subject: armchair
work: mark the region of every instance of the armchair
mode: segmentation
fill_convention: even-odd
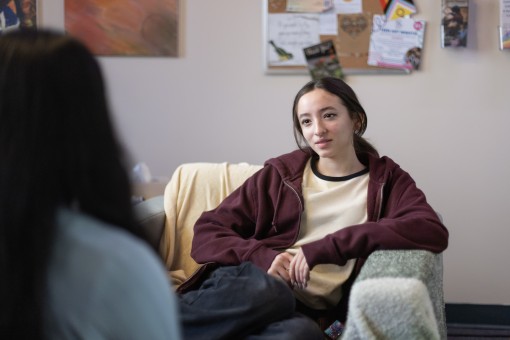
[[[442,275],[443,276],[442,255],[422,250],[379,250],[371,254],[365,263],[351,290],[347,319],[342,339],[446,339]],[[199,267],[190,256],[191,240],[193,236],[193,225],[203,211],[213,209],[230,193],[261,167],[257,165],[220,163],[189,163],[178,166],[166,188],[164,196],[156,196],[135,205],[135,212],[141,225],[148,234],[149,241],[159,252],[167,267],[170,280],[176,288]]]

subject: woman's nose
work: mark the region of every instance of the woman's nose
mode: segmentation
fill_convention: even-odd
[[[318,137],[319,136],[323,135],[326,131],[326,130],[322,124],[318,123],[318,125],[317,123],[315,129],[315,133]]]

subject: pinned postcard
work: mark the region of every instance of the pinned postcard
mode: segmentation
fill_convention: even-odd
[[[392,0],[388,5],[386,11],[386,16],[388,20],[393,20],[404,17],[411,16],[417,12],[416,7],[412,2],[404,0]]]
[[[469,9],[468,4],[468,0],[442,0],[443,8],[443,13],[441,30],[442,36],[441,42],[443,47],[467,47],[468,18]]]
[[[510,0],[500,0],[500,25],[503,26],[510,26]]]
[[[499,26],[500,32],[500,49],[510,49],[510,0],[500,0],[500,28]]]
[[[354,14],[363,12],[362,4],[362,0],[333,0],[333,5],[331,9],[325,12],[321,13],[319,17],[320,21],[320,35],[337,35],[337,14]]]
[[[337,56],[334,44],[332,40],[327,40],[315,45],[307,47],[303,49],[307,63],[308,68],[313,80],[317,80],[329,76],[342,79],[343,77],[343,72]]]
[[[369,53],[367,61],[369,65],[407,70],[419,69],[423,45],[425,26],[425,21],[421,20],[415,20],[411,18],[401,18],[394,20],[387,20],[385,15],[374,15],[373,20],[372,33],[370,39]]]
[[[368,53],[371,33],[372,19],[372,15],[367,12],[354,14],[338,14],[338,35],[336,40],[337,44],[337,53],[340,60],[340,64],[345,68],[348,64],[348,68],[365,70],[375,68],[367,64]]]
[[[319,13],[327,10],[333,7],[332,0],[287,0],[287,4],[286,8],[287,12],[296,12],[315,13]]]
[[[363,11],[362,4],[362,0],[333,0],[335,12],[338,14],[342,13],[343,14],[360,13]]]

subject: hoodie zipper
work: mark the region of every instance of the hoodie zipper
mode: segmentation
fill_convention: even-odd
[[[274,229],[275,233],[278,233],[277,224],[276,220],[278,208],[282,194],[283,189],[282,188],[283,184],[281,184],[285,181],[281,180],[283,181],[280,184],[277,198],[275,208],[275,210],[271,224],[273,229]]]
[[[303,203],[300,196],[293,186],[285,180],[283,180],[283,183],[293,191],[298,199],[300,207],[299,211],[298,220],[297,227],[298,225],[297,232],[293,240],[289,245],[289,246],[294,245],[300,233],[301,222],[301,218],[303,210]],[[275,210],[275,214],[276,216],[276,212]]]
[[[378,221],[380,218],[382,212],[382,208],[383,194],[385,183],[382,183],[379,188],[378,194],[376,198],[374,213],[373,219],[374,221]]]

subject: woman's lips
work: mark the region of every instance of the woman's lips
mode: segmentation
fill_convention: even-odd
[[[323,148],[327,147],[327,145],[332,141],[329,139],[323,139],[325,140],[320,140],[315,143],[318,148]]]

